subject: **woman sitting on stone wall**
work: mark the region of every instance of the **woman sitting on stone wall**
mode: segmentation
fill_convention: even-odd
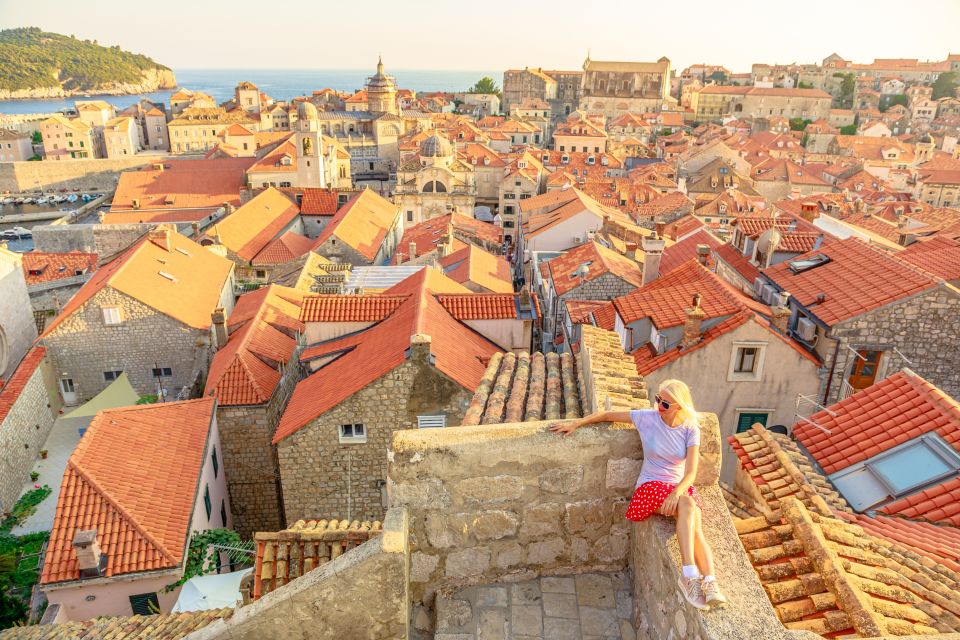
[[[712,551],[703,534],[700,498],[693,485],[697,472],[700,440],[700,429],[690,390],[681,380],[666,380],[660,386],[655,400],[657,408],[617,412],[599,412],[577,420],[551,425],[551,431],[567,435],[586,425],[607,422],[632,422],[638,430],[642,442],[644,457],[635,492],[626,513],[628,519],[639,522],[655,513],[676,518],[677,533],[683,565],[679,585],[688,602],[701,610],[727,602],[720,591],[715,577]]]

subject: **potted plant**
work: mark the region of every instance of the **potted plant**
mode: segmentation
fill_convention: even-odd
[[[40,455],[41,459],[47,459],[48,457],[48,450],[44,449],[40,449]]]
[[[31,479],[31,481],[35,482],[37,481],[39,477],[39,473],[36,471],[31,471],[30,475]]]

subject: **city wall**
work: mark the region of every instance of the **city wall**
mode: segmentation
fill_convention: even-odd
[[[22,193],[43,190],[78,189],[82,191],[98,191],[116,188],[119,173],[123,171],[138,168],[171,159],[170,157],[161,155],[139,155],[128,158],[71,160],[55,161],[29,161],[0,163],[0,192]]]

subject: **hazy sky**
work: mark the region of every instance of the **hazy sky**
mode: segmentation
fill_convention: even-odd
[[[807,0],[800,2],[769,0],[642,2],[638,0],[593,2],[493,0],[473,1],[435,0],[363,0],[356,2],[321,0],[266,1],[262,0],[160,0],[143,2],[111,0],[0,0],[0,27],[33,26],[143,53],[175,69],[192,68],[371,68],[380,52],[389,69],[503,69],[513,67],[579,68],[589,48],[594,59],[652,61],[666,54],[677,69],[702,61],[722,64],[736,72],[748,71],[753,62],[817,62],[834,51],[852,61],[867,62],[878,56],[942,60],[952,46],[960,54],[960,0]]]

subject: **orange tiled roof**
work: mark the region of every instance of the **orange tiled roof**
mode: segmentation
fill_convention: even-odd
[[[80,309],[98,292],[108,286],[136,299],[156,310],[194,328],[205,329],[210,326],[212,310],[220,306],[221,295],[234,268],[234,264],[172,230],[166,229],[169,249],[147,236],[138,241],[125,252],[110,262],[101,266],[94,274],[64,306],[60,313],[48,326],[43,335],[48,335],[56,329],[62,321]]]
[[[732,268],[749,283],[753,283],[756,279],[760,277],[760,272],[759,268],[750,262],[748,258],[741,253],[734,247],[728,243],[724,243],[714,249],[716,256]]]
[[[397,205],[385,199],[370,189],[365,189],[340,208],[323,230],[313,246],[317,249],[334,236],[366,258],[372,260],[376,257],[387,234],[397,220],[399,209]]]
[[[135,209],[173,208],[182,209],[219,207],[226,203],[240,206],[240,189],[246,185],[246,170],[254,162],[254,158],[229,158],[225,159],[191,160],[163,160],[163,170],[153,168],[121,172],[111,207],[111,212]],[[138,201],[139,207],[134,207],[134,200]]]
[[[936,282],[932,276],[854,237],[845,239],[827,244],[798,258],[821,254],[827,256],[831,261],[799,273],[792,273],[789,260],[767,269],[764,274],[829,326],[935,286]]]
[[[557,295],[562,295],[586,282],[590,282],[609,273],[636,288],[642,284],[642,270],[638,263],[594,241],[590,241],[571,249],[546,263]],[[578,268],[587,264],[588,272],[583,281],[577,274]]]
[[[461,320],[498,319],[514,319],[518,317],[517,298],[515,294],[500,294],[496,293],[482,294],[468,293],[470,294],[447,294],[437,295],[437,300],[454,319]]]
[[[490,293],[514,293],[510,267],[505,258],[490,253],[473,245],[465,245],[463,248],[448,255],[440,260],[440,267],[446,275],[455,281],[462,284],[470,283]]]
[[[72,541],[76,531],[96,528],[98,545],[107,558],[105,577],[180,567],[185,553],[209,434],[216,404],[212,397],[196,400],[105,410],[96,416],[67,463],[40,582],[45,585],[80,579]]]
[[[867,532],[873,535],[910,548],[917,551],[921,555],[943,565],[960,574],[960,530],[954,526],[941,526],[925,522],[914,521],[899,517],[869,516],[862,514],[837,513],[839,517],[860,526]]]
[[[830,474],[862,461],[925,433],[934,432],[960,452],[960,405],[941,390],[909,370],[903,370],[829,407],[811,416],[810,420],[828,429],[831,433],[827,433],[805,422],[795,424],[792,432],[826,473]]]
[[[297,335],[303,332],[304,326],[300,319],[302,294],[296,290],[276,285],[271,285],[240,296],[231,318],[231,333],[227,344],[218,351],[212,360],[206,384],[205,395],[215,395],[221,405],[251,405],[268,402],[281,378],[280,366],[288,363],[297,345]]]
[[[927,520],[960,528],[960,478],[955,478],[939,485],[924,490],[891,503],[879,509],[881,513],[907,518]]]
[[[313,188],[304,188],[300,205],[302,215],[334,215],[338,207],[338,193],[335,189]]]
[[[311,350],[311,355],[340,354],[297,385],[285,410],[273,439],[276,443],[291,435],[314,419],[405,362],[413,334],[425,334],[431,337],[430,349],[436,369],[466,389],[474,390],[483,375],[488,358],[501,350],[497,346],[458,321],[436,298],[442,294],[472,294],[462,286],[433,269],[425,267],[386,291],[385,295],[407,297],[388,317],[365,330],[322,343]],[[478,294],[487,297],[495,294]],[[302,357],[308,357],[306,350]]]
[[[922,240],[914,243],[898,254],[899,258],[924,270],[936,276],[949,280],[955,280],[960,279],[960,226],[956,233],[945,232],[938,234],[927,240]]]
[[[88,273],[96,270],[98,257],[95,253],[70,252],[66,253],[46,253],[33,251],[21,254],[22,266],[27,286],[36,284],[74,277],[79,273]]]
[[[26,385],[46,355],[45,347],[34,346],[27,353],[8,380],[3,381],[3,385],[0,389],[0,425],[4,421]]]
[[[458,243],[457,235],[485,245],[499,245],[502,241],[502,229],[495,225],[481,221],[457,212],[430,219],[406,229],[397,249],[394,262],[399,263],[400,258],[409,259],[409,243],[415,243],[417,255],[421,256],[435,249],[438,242],[446,241],[449,225],[453,226],[455,239],[453,250],[458,250],[462,248]]]
[[[270,187],[246,203],[231,214],[221,219],[207,231],[207,236],[216,239],[229,250],[245,261],[251,261],[281,234],[283,230],[292,224],[299,214],[299,208],[289,198],[276,188]]]
[[[408,295],[318,295],[304,297],[300,320],[304,322],[379,322],[391,314],[407,299]]]
[[[252,261],[252,265],[275,265],[290,262],[303,256],[309,252],[315,242],[304,236],[291,231],[287,231],[275,239],[260,251]]]
[[[701,229],[692,235],[672,245],[665,248],[661,257],[660,267],[661,273],[668,273],[677,267],[691,259],[697,258],[697,245],[706,244],[710,249],[708,259],[708,266],[713,266],[713,251],[722,245],[717,238],[704,229]]]
[[[722,283],[717,276],[694,260],[690,260],[668,273],[624,296],[617,298],[612,302],[625,325],[648,316],[659,330],[684,324],[686,318],[685,309],[689,308],[693,295],[699,292],[702,296],[702,308],[708,319],[732,315],[742,309],[742,303],[727,286]]]

